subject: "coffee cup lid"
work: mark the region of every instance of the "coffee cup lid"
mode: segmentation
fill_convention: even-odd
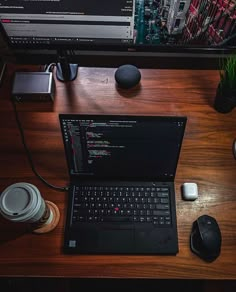
[[[6,188],[2,193],[0,197],[0,212],[4,217],[13,221],[22,221],[28,217],[27,213],[28,214],[31,213],[37,203],[37,197],[35,194],[35,188],[32,188],[30,184],[26,183],[22,182],[24,183],[19,183],[13,184]]]

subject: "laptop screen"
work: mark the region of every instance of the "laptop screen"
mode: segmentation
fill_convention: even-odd
[[[95,115],[61,114],[59,115],[65,150],[70,175],[88,178],[114,178],[158,180],[168,181],[174,179],[183,138],[187,117],[159,116],[147,116]]]

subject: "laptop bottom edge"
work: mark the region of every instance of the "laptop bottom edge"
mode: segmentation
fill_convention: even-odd
[[[142,254],[176,255],[179,251],[177,234],[174,228],[146,228],[128,229],[120,228],[112,229],[100,228],[96,231],[83,228],[68,233],[65,237],[64,248],[64,252],[70,254]]]

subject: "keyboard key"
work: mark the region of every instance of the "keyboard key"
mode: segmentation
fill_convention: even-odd
[[[106,222],[132,222],[132,217],[128,217],[116,216],[109,216],[105,217],[102,217],[101,221]]]

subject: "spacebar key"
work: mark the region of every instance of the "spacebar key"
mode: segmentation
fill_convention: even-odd
[[[133,222],[132,217],[127,217],[111,216],[108,216],[101,218],[101,221],[106,222],[132,222],[132,220]]]
[[[166,216],[170,215],[170,211],[168,210],[153,210],[153,215],[156,216]]]

